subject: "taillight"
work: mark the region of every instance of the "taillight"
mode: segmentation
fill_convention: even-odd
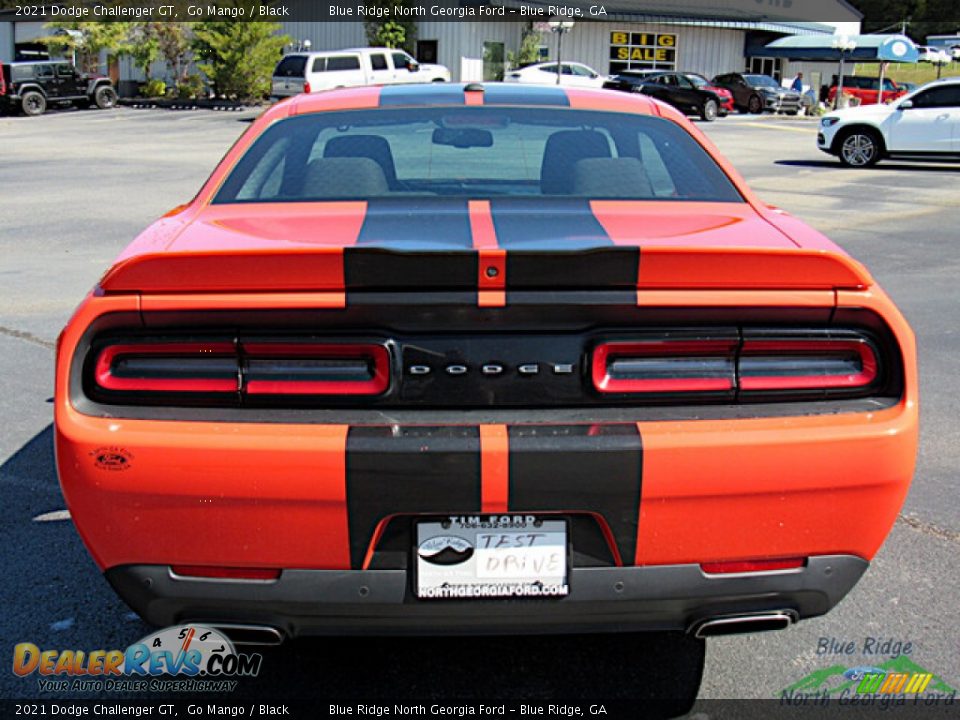
[[[733,390],[735,386],[735,352],[738,340],[678,340],[665,339],[601,344],[594,350],[592,365],[593,386],[602,393],[720,392]]]
[[[746,340],[742,346],[739,364],[740,390],[745,391],[799,390],[845,388],[862,388],[871,385],[878,376],[878,363],[875,351],[865,339],[835,340]]]
[[[234,392],[238,390],[238,364],[233,343],[151,343],[110,345],[103,349],[97,359],[94,373],[97,385],[105,390],[123,392],[163,392],[208,393]]]
[[[880,362],[875,345],[866,337],[850,331],[815,334],[807,337],[794,333],[779,336],[773,331],[744,331],[744,338],[649,339],[606,342],[594,348],[591,365],[593,388],[601,393],[650,394],[654,396],[665,393],[705,394],[717,397],[724,395],[750,400],[793,394],[806,397],[818,393],[840,396],[865,395],[880,381]]]
[[[308,80],[304,84],[303,88],[303,92],[308,94],[311,93],[311,86]]]
[[[386,348],[380,345],[368,344],[347,345],[294,343],[288,344],[264,343],[244,343],[242,347],[245,355],[245,391],[251,395],[279,394],[284,395],[377,395],[385,391],[389,384],[389,358]]]
[[[153,396],[157,394],[201,395],[269,396],[277,395],[308,396],[379,395],[388,388],[390,381],[390,359],[387,347],[374,343],[245,341],[203,342],[119,342],[101,347],[95,357],[91,372],[94,394]]]

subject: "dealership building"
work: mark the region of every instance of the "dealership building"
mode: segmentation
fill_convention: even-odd
[[[611,5],[582,4],[583,15],[588,16],[590,7],[603,9],[605,14],[594,14],[591,20],[580,19],[562,37],[562,58],[588,65],[603,75],[630,69],[659,69],[697,72],[710,77],[720,73],[746,71],[770,74],[784,82],[802,70],[809,82],[837,71],[833,63],[798,63],[764,54],[767,43],[791,35],[832,35],[838,26],[856,35],[862,15],[843,0],[819,0],[831,22],[811,22],[793,19],[789,16],[800,3],[760,0],[727,4],[741,8],[734,19],[712,20],[704,8],[723,9],[724,1],[655,4],[619,0]],[[450,69],[453,81],[495,80],[503,76],[509,56],[518,50],[525,29],[531,26],[538,34],[541,58],[555,61],[559,36],[548,28],[548,5],[526,0],[499,0],[488,5],[505,8],[506,19],[455,21],[418,20],[413,52],[420,61],[443,64]],[[324,22],[283,22],[281,31],[294,41],[289,51],[309,45],[311,50],[334,50],[368,45],[362,21],[341,20]],[[40,23],[19,21],[8,13],[0,13],[0,62],[30,57],[44,49],[36,40],[51,32]],[[103,67],[122,86],[142,79],[127,58]],[[159,63],[153,76],[163,77],[167,70]],[[756,8],[745,17],[742,7]],[[538,8],[544,12],[531,15],[529,8]],[[520,6],[528,8],[521,17]]]

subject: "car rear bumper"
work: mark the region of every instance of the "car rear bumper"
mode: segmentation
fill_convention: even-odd
[[[165,565],[128,565],[109,569],[105,576],[121,597],[148,622],[164,626],[186,621],[203,622],[210,625],[250,625],[276,629],[286,637],[315,634],[481,634],[658,630],[692,630],[707,619],[782,611],[798,619],[823,615],[839,602],[858,581],[869,565],[864,559],[848,555],[810,557],[804,567],[791,570],[735,575],[707,575],[696,564],[638,567],[572,568],[569,595],[558,599],[473,600],[417,600],[406,570],[285,570],[276,581],[230,581],[176,577]]]

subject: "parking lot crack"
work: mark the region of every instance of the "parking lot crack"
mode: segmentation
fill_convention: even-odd
[[[900,513],[897,518],[898,522],[906,525],[924,534],[955,543],[960,543],[960,532],[952,531],[924,521],[913,514],[908,514]]]
[[[14,338],[49,349],[55,349],[56,342],[46,340],[28,332],[0,326],[0,335]]]

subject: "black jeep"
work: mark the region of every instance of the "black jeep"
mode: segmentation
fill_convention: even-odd
[[[51,104],[65,105],[74,104],[83,107],[96,106],[102,110],[116,106],[117,94],[109,78],[79,73],[71,63],[62,61],[26,61],[0,65],[0,110],[23,111],[26,115],[35,116],[43,114]]]

